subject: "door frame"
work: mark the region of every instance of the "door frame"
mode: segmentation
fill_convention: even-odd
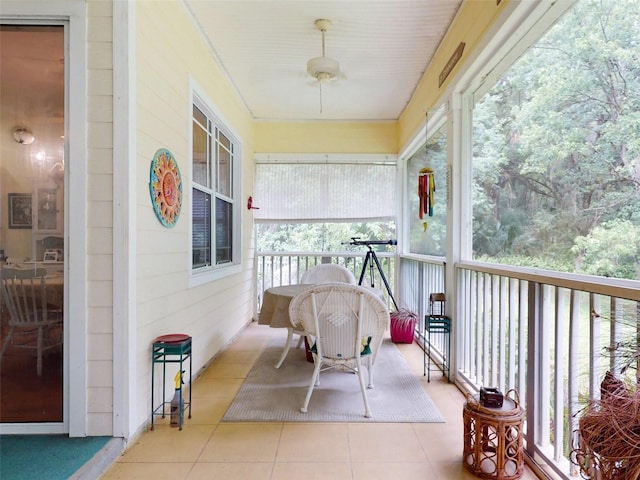
[[[64,237],[65,241],[64,294],[63,400],[63,422],[57,422],[0,424],[0,434],[68,434],[72,436],[87,436],[87,334],[86,316],[87,308],[86,181],[87,133],[86,102],[87,94],[86,80],[87,72],[86,49],[86,4],[85,0],[59,1],[37,0],[28,2],[18,1],[2,1],[1,23],[25,24],[64,25],[65,39],[65,85],[64,154],[65,162],[64,183]]]

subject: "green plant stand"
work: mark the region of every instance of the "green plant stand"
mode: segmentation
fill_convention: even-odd
[[[430,383],[430,373],[432,368],[431,361],[432,363],[431,348],[435,338],[440,338],[442,347],[441,358],[441,362],[436,364],[437,368],[442,371],[442,375],[447,377],[450,382],[451,324],[451,318],[445,315],[445,293],[432,293],[429,298],[429,314],[425,315],[424,330],[424,343],[423,354],[424,374]]]
[[[153,341],[152,350],[151,402],[151,425],[150,429],[154,431],[154,417],[159,416],[165,418],[167,414],[167,407],[170,408],[171,400],[167,401],[166,394],[166,365],[174,363],[179,364],[179,372],[183,371],[183,364],[187,359],[189,362],[189,388],[188,401],[183,401],[183,388],[181,384],[179,390],[181,408],[179,414],[179,430],[182,430],[184,419],[184,413],[188,408],[188,418],[191,418],[191,407],[192,403],[191,392],[192,358],[192,338],[184,334],[169,334],[157,338]],[[155,372],[157,363],[162,365],[162,401],[157,407],[154,400],[155,380]]]

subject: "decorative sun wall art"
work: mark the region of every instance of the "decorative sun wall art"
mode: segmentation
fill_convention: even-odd
[[[181,177],[177,162],[171,152],[166,149],[159,149],[155,154],[151,163],[150,174],[150,181],[149,185],[151,198],[154,210],[158,219],[164,226],[169,228],[174,226],[178,219],[180,213],[182,201],[182,186]]]

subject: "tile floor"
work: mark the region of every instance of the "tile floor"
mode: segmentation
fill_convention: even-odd
[[[183,431],[170,427],[167,419],[156,421],[156,428],[141,435],[102,476],[100,480],[131,479],[174,479],[197,480],[211,479],[274,480],[300,479],[311,480],[372,480],[393,478],[431,480],[472,479],[477,478],[463,468],[461,460],[463,445],[462,409],[465,400],[460,391],[437,375],[429,384],[423,376],[422,351],[417,345],[398,345],[406,359],[445,418],[447,423],[430,424],[392,423],[367,424],[355,423],[220,423],[221,419],[256,358],[272,336],[286,334],[284,330],[251,324],[234,343],[229,346],[193,384],[193,404],[192,419],[186,419]],[[522,478],[528,480],[538,478],[527,468]]]

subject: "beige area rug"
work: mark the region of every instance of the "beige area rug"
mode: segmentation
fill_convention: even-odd
[[[356,374],[334,370],[320,373],[320,386],[315,387],[307,413],[300,412],[313,370],[313,364],[306,361],[304,348],[297,349],[294,344],[280,369],[274,368],[284,346],[284,338],[273,341],[260,355],[223,418],[222,422],[353,422],[436,423],[445,421],[412,372],[399,351],[390,339],[385,339],[379,352],[374,371],[374,388],[366,390],[372,413],[372,418],[364,418],[364,406]],[[368,372],[364,367],[365,384]]]

